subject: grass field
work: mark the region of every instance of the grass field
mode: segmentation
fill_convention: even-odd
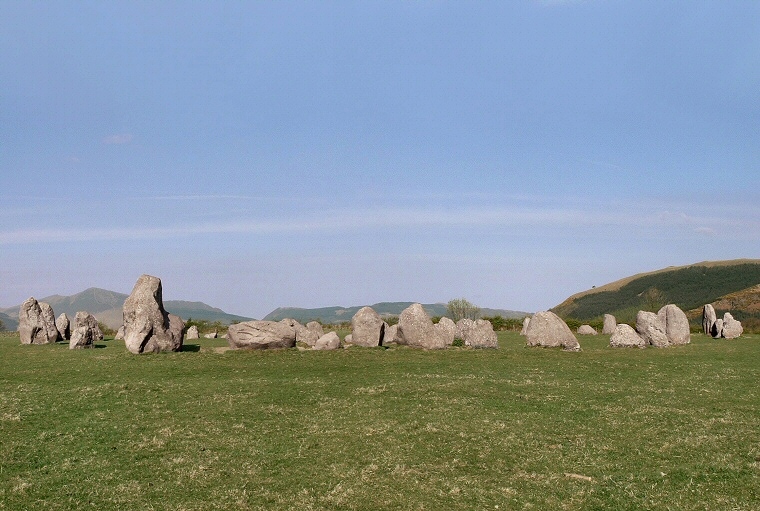
[[[95,350],[69,351],[67,345],[22,346],[14,336],[0,336],[0,509],[28,510],[391,509],[428,510],[595,509],[760,510],[760,336],[718,341],[695,335],[688,346],[665,349],[617,350],[607,348],[608,336],[580,337],[583,352],[575,353],[524,347],[524,338],[508,331],[500,334],[499,351],[450,350],[430,353],[405,348],[340,350],[336,352],[284,351],[222,351],[225,340],[190,341],[185,352],[138,356],[129,354],[121,341],[104,341]]]

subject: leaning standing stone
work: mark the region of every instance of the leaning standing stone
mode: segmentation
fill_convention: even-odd
[[[610,337],[610,347],[631,347],[646,348],[647,343],[629,324],[618,324]]]
[[[526,332],[527,342],[528,346],[557,347],[561,346],[567,351],[580,351],[580,345],[568,326],[561,318],[551,311],[542,311],[536,313],[531,319]]]
[[[125,332],[125,345],[130,352],[137,354],[151,352],[157,353],[163,351],[180,351],[183,345],[184,331],[184,322],[177,316],[166,312],[163,305],[161,280],[155,276],[142,275],[136,283],[131,294],[124,303],[123,313]]]

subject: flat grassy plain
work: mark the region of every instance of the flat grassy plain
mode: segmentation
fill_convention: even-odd
[[[427,352],[404,348],[350,349],[333,352],[285,351],[224,351],[225,340],[190,340],[184,352],[136,356],[127,352],[122,342],[107,340],[92,350],[70,351],[67,345],[21,346],[17,336],[0,336],[0,510],[42,510],[385,509],[434,510],[453,509],[760,510],[760,335],[720,341],[693,334],[691,345],[666,349],[610,349],[608,336],[579,337],[584,351],[576,353],[525,347],[523,338],[512,332],[499,333],[500,349]]]

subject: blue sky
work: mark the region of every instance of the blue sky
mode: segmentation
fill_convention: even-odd
[[[236,314],[260,317],[279,306],[316,307],[394,301],[440,302],[463,296],[481,306],[536,311],[555,306],[570,294],[639,272],[707,260],[760,257],[760,39],[758,2],[520,1],[507,2],[0,2],[0,306],[12,306],[31,295],[72,294],[94,286],[128,293],[142,272],[162,277],[165,299],[200,300]]]

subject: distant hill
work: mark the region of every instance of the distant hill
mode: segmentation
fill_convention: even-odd
[[[719,314],[729,310],[735,317],[751,321],[760,321],[760,275],[760,260],[740,259],[728,261],[703,262],[679,267],[671,267],[651,272],[639,274],[573,295],[552,310],[560,316],[585,321],[600,319],[606,312],[615,315],[619,322],[634,322],[638,310],[655,310],[666,303],[674,303],[689,313],[693,320],[700,314],[702,306],[709,303],[714,305]]]
[[[324,324],[337,324],[348,321],[363,307],[363,306],[342,307],[338,306],[312,309],[287,307],[275,309],[263,319],[273,321],[279,321],[286,318],[294,319],[302,323],[314,320],[319,321]],[[369,306],[382,316],[397,316],[414,302],[381,302]],[[497,309],[484,308],[480,310],[482,316],[501,316],[507,318],[522,318],[530,314],[525,312]],[[447,305],[442,303],[422,304],[430,316],[444,316],[447,312]]]
[[[98,320],[115,329],[122,325],[122,315],[123,305],[127,298],[127,294],[96,288],[90,288],[77,294],[69,296],[54,295],[37,300],[51,304],[56,317],[64,312],[73,320],[77,311],[87,311],[94,315]],[[176,301],[164,301],[164,306],[167,311],[181,317],[184,321],[189,318],[213,321],[219,321],[225,324],[249,320],[250,318],[229,314],[218,308],[212,307],[202,302]],[[20,305],[0,310],[0,317],[6,325],[6,329],[13,330],[18,329],[18,321]],[[6,322],[5,316],[12,318],[12,323]]]
[[[2,329],[9,331],[14,331],[18,329],[18,316],[13,317],[4,313],[0,313],[0,321],[2,321]]]

